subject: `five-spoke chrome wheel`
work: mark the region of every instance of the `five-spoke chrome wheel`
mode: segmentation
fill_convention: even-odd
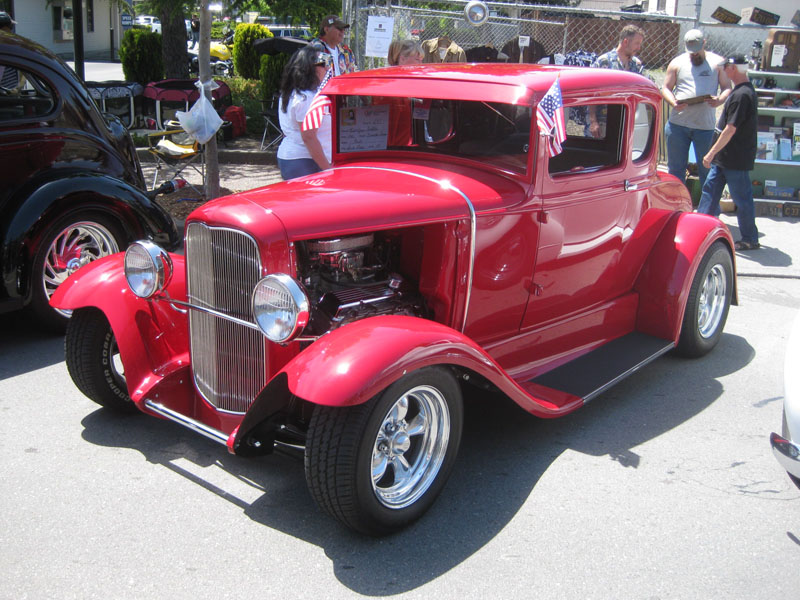
[[[412,371],[363,404],[350,407],[316,406],[309,425],[305,454],[305,471],[309,490],[320,507],[347,526],[367,534],[381,535],[397,531],[420,517],[432,504],[444,486],[452,470],[460,441],[463,418],[461,390],[452,371],[447,367],[435,366]]]
[[[430,386],[417,386],[401,396],[384,417],[377,434],[372,455],[372,486],[379,501],[388,508],[402,508],[413,503],[427,490],[439,471],[446,455],[450,428],[450,418],[447,402],[439,390]]]

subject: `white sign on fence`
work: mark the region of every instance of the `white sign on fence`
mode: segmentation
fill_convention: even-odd
[[[394,17],[368,16],[365,56],[387,58],[389,45],[392,40]]]

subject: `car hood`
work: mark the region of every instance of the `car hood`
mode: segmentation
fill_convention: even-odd
[[[472,209],[477,214],[502,212],[523,202],[526,195],[526,186],[510,178],[463,167],[435,168],[414,162],[400,163],[396,162],[350,163],[312,175],[218,199],[199,208],[190,215],[189,220],[200,220],[212,225],[234,224],[254,232],[266,212],[279,219],[291,240],[309,239],[396,226],[410,226],[423,223],[468,218]]]

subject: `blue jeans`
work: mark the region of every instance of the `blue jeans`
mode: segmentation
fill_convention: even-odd
[[[708,171],[702,164],[702,160],[712,145],[714,130],[700,130],[676,125],[668,121],[665,127],[665,131],[668,159],[668,172],[685,183],[690,145],[694,143],[694,149],[698,170],[699,180],[702,188],[707,177]]]
[[[737,208],[737,216],[738,224],[743,241],[751,243],[758,243],[758,231],[755,223],[754,204],[750,171],[727,169],[713,163],[702,189],[702,193],[697,212],[716,216],[720,215],[720,199],[726,182],[731,196]]]
[[[312,158],[288,159],[282,159],[278,158],[277,161],[281,175],[284,180],[292,179],[322,171]]]

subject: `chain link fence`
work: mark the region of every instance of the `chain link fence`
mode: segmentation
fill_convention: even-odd
[[[670,60],[683,51],[683,35],[690,29],[697,26],[706,31],[707,49],[723,56],[734,52],[749,54],[754,41],[765,41],[769,28],[750,24],[726,25],[715,23],[698,23],[692,18],[618,11],[495,2],[488,2],[491,16],[485,24],[475,27],[468,23],[464,16],[465,0],[455,0],[433,4],[404,0],[394,4],[389,0],[382,4],[373,0],[345,0],[343,16],[351,26],[349,44],[355,53],[361,70],[387,65],[385,59],[365,56],[368,16],[394,17],[393,39],[413,38],[422,41],[447,36],[465,51],[469,62],[519,62],[534,63],[550,55],[561,55],[582,62],[616,47],[621,29],[628,24],[638,25],[645,31],[645,41],[638,55],[653,79],[659,84]],[[520,52],[519,36],[529,36],[531,44]]]

